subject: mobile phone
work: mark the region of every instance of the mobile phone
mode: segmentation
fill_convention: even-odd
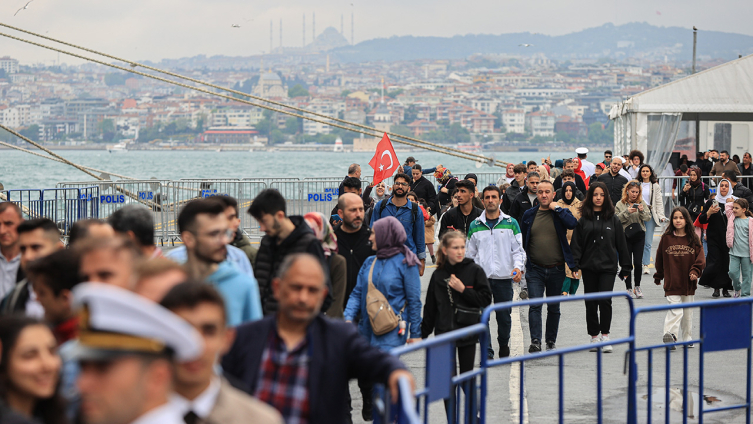
[[[332,216],[331,214],[331,220],[332,218],[335,222],[339,222],[342,221],[341,217],[337,214],[333,214]]]
[[[636,209],[638,208],[638,204],[636,203],[635,202],[632,206],[632,208]]]
[[[712,203],[712,206],[715,207],[719,207],[719,205],[718,201],[714,200]]]

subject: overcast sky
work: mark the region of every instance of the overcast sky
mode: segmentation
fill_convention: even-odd
[[[307,44],[312,38],[312,12],[316,13],[316,30],[319,35],[328,25],[340,29],[341,14],[345,16],[345,35],[350,41],[350,14],[355,15],[355,42],[398,35],[433,36],[450,36],[477,33],[497,34],[513,32],[527,32],[559,35],[609,23],[647,22],[655,25],[691,27],[695,25],[701,30],[725,31],[753,35],[753,0],[628,0],[529,0],[525,1],[495,0],[383,0],[379,1],[339,0],[302,1],[298,0],[130,0],[34,0],[27,9],[13,15],[28,0],[5,0],[0,7],[0,22],[37,32],[134,60],[155,60],[192,56],[199,54],[245,56],[269,51],[271,19],[274,24],[274,47],[279,47],[279,22],[283,22],[283,46],[302,46],[302,20],[305,12]],[[58,54],[0,36],[0,56],[9,55],[27,64],[42,62],[52,65]],[[76,61],[61,55],[61,61],[71,63]],[[13,33],[8,29],[0,28],[0,32]]]

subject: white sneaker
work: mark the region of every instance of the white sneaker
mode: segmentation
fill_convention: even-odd
[[[635,297],[638,299],[642,299],[643,298],[643,294],[641,289],[640,286],[636,286],[634,290]]]
[[[735,289],[733,298],[737,298],[741,297],[741,290],[736,290]]]
[[[601,337],[599,336],[594,336],[596,337],[592,337],[590,343],[592,344],[601,342]],[[597,348],[594,348],[590,349],[590,352],[595,352],[599,349]]]
[[[602,348],[602,352],[605,353],[611,353],[613,352],[613,348],[612,345],[607,345]],[[609,335],[602,335],[600,340],[604,342],[609,341]]]
[[[647,274],[646,275],[650,274],[649,268],[648,265],[644,265],[643,268],[643,274]]]
[[[632,289],[627,289],[626,291],[628,295],[630,298],[634,298],[633,291]]]

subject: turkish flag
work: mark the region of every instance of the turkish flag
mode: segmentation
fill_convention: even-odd
[[[390,139],[386,133],[385,133],[381,141],[378,143],[374,157],[370,160],[369,164],[374,170],[373,183],[376,184],[393,175],[400,165]]]

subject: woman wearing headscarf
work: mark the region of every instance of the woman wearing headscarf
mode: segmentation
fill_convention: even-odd
[[[438,168],[434,175],[435,178],[440,187],[437,194],[437,199],[438,205],[435,210],[440,210],[451,202],[451,196],[452,192],[455,188],[455,185],[458,180],[458,178],[452,175],[449,169],[445,168]]]
[[[577,188],[574,182],[568,181],[563,184],[562,191],[562,198],[557,201],[560,207],[569,209],[577,221],[581,218],[580,211],[582,202],[576,197]],[[563,284],[562,293],[564,295],[572,295],[576,294],[579,284],[579,280],[573,276],[572,272],[566,264],[566,277]],[[569,245],[571,241],[573,230],[567,230],[567,239]]]
[[[325,257],[329,265],[333,302],[329,309],[325,311],[326,315],[332,318],[343,318],[343,310],[345,303],[345,296],[347,281],[347,276],[346,259],[337,253],[338,247],[336,236],[332,228],[325,215],[319,212],[310,212],[304,215],[305,220],[321,243]]]
[[[586,190],[588,190],[589,184],[589,178],[587,178],[583,170],[582,169],[582,163],[580,159],[578,158],[574,158],[573,161],[575,162],[576,166],[575,171],[574,169],[575,174],[581,177],[585,185]]]
[[[719,182],[716,196],[712,199],[708,200],[703,207],[703,211],[698,217],[698,223],[706,227],[706,232],[708,251],[705,267],[698,285],[709,287],[714,289],[712,297],[719,298],[721,289],[723,297],[731,297],[729,290],[733,289],[732,283],[728,274],[729,268],[729,248],[726,242],[727,219],[724,208],[728,198],[736,199],[732,194],[731,184],[729,180],[724,179]]]
[[[409,335],[411,339],[421,340],[421,290],[418,269],[420,262],[416,255],[405,245],[406,235],[402,225],[395,217],[387,216],[375,222],[370,239],[376,255],[367,258],[360,270],[356,284],[348,300],[344,315],[346,321],[352,321],[360,315],[359,330],[373,345],[386,350],[405,344]],[[399,326],[386,334],[378,336],[373,333],[366,308],[366,298],[368,291],[369,279],[385,297],[395,313],[406,323],[402,330]]]
[[[497,184],[497,186],[500,186],[505,183],[511,184],[511,182],[515,179],[514,170],[514,164],[509,162],[506,166],[506,172],[504,176],[498,179]]]

